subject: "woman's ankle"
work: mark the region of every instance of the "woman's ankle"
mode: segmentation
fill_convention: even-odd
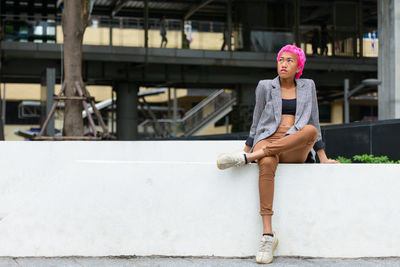
[[[263,233],[263,236],[267,235],[273,237],[275,235],[272,233]]]

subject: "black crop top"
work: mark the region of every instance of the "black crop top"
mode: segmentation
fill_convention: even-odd
[[[296,111],[296,99],[282,99],[282,114],[295,115]]]

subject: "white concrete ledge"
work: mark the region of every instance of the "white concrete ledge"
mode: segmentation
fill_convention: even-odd
[[[105,256],[116,255],[231,256],[251,256],[256,252],[261,232],[258,196],[258,166],[254,165],[221,171],[216,168],[215,159],[218,153],[243,147],[243,141],[161,141],[157,142],[2,142],[0,160],[0,256]],[[400,208],[400,165],[345,164],[337,165],[309,164],[280,164],[277,170],[273,226],[281,240],[275,255],[326,257],[381,257],[400,256]]]

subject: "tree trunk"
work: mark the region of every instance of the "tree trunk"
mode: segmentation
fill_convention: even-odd
[[[82,44],[84,32],[88,22],[89,8],[90,0],[69,0],[64,1],[63,20],[62,24],[64,37],[64,73],[65,92],[66,96],[73,96],[77,95],[77,91],[75,87],[75,82],[78,81],[83,89],[82,70]],[[83,136],[82,102],[75,100],[67,100],[65,102],[63,135],[68,136]]]

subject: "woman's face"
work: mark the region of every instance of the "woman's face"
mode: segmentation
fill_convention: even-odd
[[[289,52],[282,52],[279,59],[278,60],[277,69],[278,73],[281,78],[294,78],[296,74],[299,70],[300,68],[298,65],[298,60],[297,55]]]

